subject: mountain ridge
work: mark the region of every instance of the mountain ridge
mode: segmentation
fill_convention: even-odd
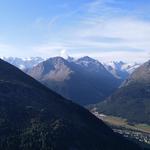
[[[121,81],[121,80],[115,78],[112,74],[108,72],[102,64],[92,58],[86,57],[81,58],[75,61],[76,62],[72,61],[71,62],[66,60],[61,57],[53,57],[39,64],[26,72],[28,74],[38,80],[46,86],[60,94],[66,98],[73,100],[78,103],[84,105],[88,104],[95,103],[107,96],[111,93],[120,85]]]

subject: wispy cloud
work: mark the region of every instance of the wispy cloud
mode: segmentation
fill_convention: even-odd
[[[71,56],[73,56],[78,58],[82,56],[86,56],[87,55],[92,57],[100,61],[101,62],[119,61],[121,60],[125,62],[129,62],[133,63],[134,62],[138,62],[142,63],[149,59],[150,59],[150,55],[149,51],[140,51],[136,52],[136,55],[134,52],[130,51],[110,51],[112,52],[102,51],[97,52],[89,51],[88,52],[84,51],[86,52],[81,52],[75,53]]]
[[[33,23],[33,27],[39,30],[40,28],[40,30],[44,29],[46,31],[47,30],[48,31],[52,29],[52,28],[59,19],[60,16],[55,16],[51,18],[46,18],[40,17],[35,19]]]
[[[69,28],[69,32],[66,32],[64,37],[62,41],[61,40],[61,45],[66,48],[73,54],[78,55],[77,52],[82,51],[79,55],[88,53],[89,54],[96,57],[98,53],[99,55],[104,54],[110,56],[115,59],[120,58],[124,56],[131,60],[134,58],[139,61],[143,61],[149,58],[150,46],[150,20],[140,19],[139,14],[129,8],[119,6],[124,2],[119,2],[115,0],[96,0],[92,2],[82,6],[82,11],[86,14],[77,20],[78,22],[78,26],[74,26]],[[140,55],[135,55],[135,53],[138,54]],[[90,49],[92,51],[89,53]]]
[[[40,55],[39,56],[48,58],[49,57],[60,56],[62,54],[62,50],[66,49],[65,48],[62,44],[61,46],[61,43],[55,43],[57,44],[52,43],[54,44],[44,44],[33,47],[32,48],[32,49],[36,55]]]
[[[135,1],[125,0],[127,1],[111,0],[94,0],[87,2],[70,2],[66,3],[62,1],[61,3],[56,3],[57,8],[52,8],[52,12],[52,13],[47,14],[51,10],[47,9],[46,11],[40,11],[40,14],[33,19],[30,23],[33,22],[32,26],[29,30],[25,30],[30,33],[24,33],[24,35],[21,35],[22,39],[29,40],[28,42],[25,41],[24,45],[19,44],[21,50],[19,51],[24,51],[24,56],[28,51],[32,55],[36,54],[45,57],[49,57],[53,56],[60,55],[63,50],[67,51],[68,54],[76,56],[83,55],[88,55],[95,57],[99,56],[99,57],[103,56],[106,58],[112,56],[111,59],[116,59],[126,57],[130,60],[134,59],[141,61],[145,60],[149,58],[150,46],[150,11],[149,6],[145,3],[139,0]],[[28,47],[26,43],[31,43]],[[44,9],[43,4],[40,8]],[[27,35],[26,39],[22,36]],[[42,12],[47,12],[43,15]]]

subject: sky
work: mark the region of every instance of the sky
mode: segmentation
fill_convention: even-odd
[[[131,62],[143,62],[150,59],[150,0],[73,0],[8,0],[0,0],[0,56],[10,57],[8,56],[19,57],[34,57],[38,56],[46,58],[56,56],[68,56],[79,57],[87,55],[98,59],[102,61],[117,61],[121,60]]]

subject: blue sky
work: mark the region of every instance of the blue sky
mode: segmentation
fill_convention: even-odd
[[[142,62],[148,60],[150,56],[150,0],[78,0],[73,1],[71,0],[6,0],[0,0],[0,50],[1,56],[7,56],[26,57],[35,56],[50,57],[60,55],[70,55],[76,57],[87,55],[94,57],[102,61],[120,60],[129,61],[137,61]]]

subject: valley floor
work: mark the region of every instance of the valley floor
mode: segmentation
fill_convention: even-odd
[[[147,148],[150,148],[150,125],[144,124],[132,124],[128,123],[126,119],[120,118],[118,117],[110,116],[103,114],[98,114],[100,113],[93,111],[95,112],[92,112],[95,116],[102,120],[111,127],[114,131],[115,132],[116,132],[131,140],[136,142]]]

